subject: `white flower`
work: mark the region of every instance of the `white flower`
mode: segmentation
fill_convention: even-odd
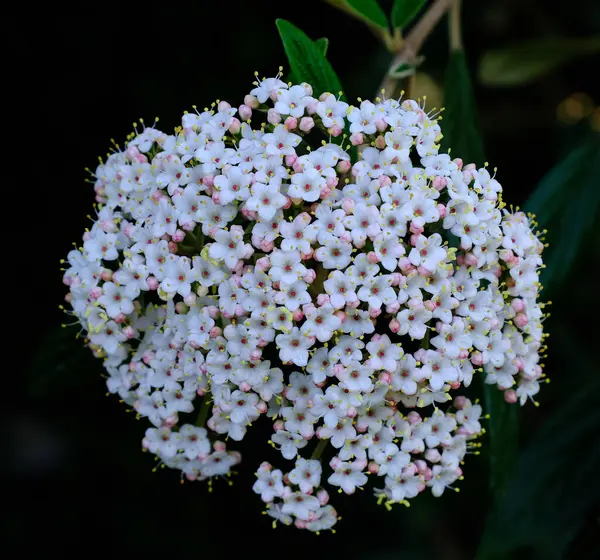
[[[281,498],[284,493],[283,476],[281,471],[277,469],[273,470],[261,467],[256,473],[257,479],[253,486],[253,491],[256,493],[261,495],[261,499],[265,502],[272,502],[276,498]]]
[[[357,468],[355,463],[341,462],[335,471],[328,479],[329,483],[335,486],[339,486],[346,494],[353,494],[357,487],[362,487],[368,480],[366,475],[360,471],[362,469]]]
[[[281,193],[277,184],[269,184],[255,183],[251,188],[251,196],[247,199],[246,204],[248,209],[258,212],[259,216],[264,220],[269,220],[275,216],[277,210],[283,207],[287,200]]]
[[[308,350],[313,344],[312,340],[307,336],[302,333],[298,327],[294,327],[289,334],[281,334],[276,336],[276,340],[279,350],[279,356],[284,363],[291,362],[301,367],[306,366],[308,362]]]
[[[307,460],[302,458],[298,458],[295,463],[295,467],[288,475],[290,481],[299,487],[301,492],[307,493],[311,492],[314,488],[319,486],[321,477],[322,469],[320,461],[316,460]]]

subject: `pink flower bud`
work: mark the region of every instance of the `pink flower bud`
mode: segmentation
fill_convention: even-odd
[[[172,236],[172,240],[177,243],[178,243],[182,242],[186,235],[184,231],[177,229]]]
[[[381,132],[385,131],[388,125],[387,124],[383,119],[378,119],[375,121],[376,129],[380,132]]]
[[[504,393],[504,397],[506,402],[510,404],[512,404],[516,403],[518,399],[516,391],[512,389],[506,389]]]
[[[306,273],[303,278],[304,282],[308,284],[312,284],[314,281],[316,277],[316,271],[313,269],[308,269]]]
[[[176,425],[178,420],[176,416],[169,416],[164,420],[163,425],[164,426],[170,428],[171,428]]]
[[[379,471],[379,466],[376,462],[372,461],[370,461],[367,468],[368,472],[372,474],[377,474]]]
[[[476,366],[481,366],[483,363],[483,356],[481,352],[475,351],[471,354],[471,355],[470,359],[472,364]]]
[[[252,220],[256,219],[256,212],[250,210],[245,207],[243,207],[242,210],[242,215],[247,219]]]
[[[419,474],[424,474],[426,469],[428,468],[426,461],[425,461],[421,459],[418,459],[414,461],[414,463],[417,468],[417,472],[419,472]]]
[[[518,328],[523,329],[528,323],[528,318],[526,314],[521,312],[516,315],[513,320],[515,324],[516,324]]]
[[[67,293],[64,298],[64,299],[67,303],[71,303],[72,301],[72,295],[71,293]]]
[[[420,234],[412,234],[410,238],[410,244],[414,247],[416,246],[420,236]]]
[[[357,146],[363,144],[364,142],[364,138],[363,134],[359,132],[360,133],[355,133],[350,136],[350,141],[353,146]]]
[[[226,101],[220,101],[217,106],[219,112],[225,112],[231,109],[231,105]]]
[[[458,359],[460,359],[462,360],[467,358],[469,353],[468,350],[464,349],[461,349],[461,350],[459,353]]]
[[[380,135],[376,138],[375,142],[375,146],[380,150],[383,150],[386,146],[385,136]]]
[[[346,173],[350,170],[351,166],[351,165],[350,161],[344,160],[343,160],[339,162],[338,163],[336,167],[337,172],[341,174]]]
[[[437,449],[435,448],[431,448],[433,449],[428,449],[425,453],[425,458],[429,461],[433,463],[438,463],[441,459],[441,455]]]
[[[342,128],[338,125],[333,125],[333,126],[327,129],[328,134],[329,134],[333,137],[337,137],[341,135],[342,133]]]
[[[283,420],[278,420],[274,423],[273,427],[275,432],[279,431],[284,430],[285,426],[285,424]]]
[[[401,326],[398,320],[396,319],[392,319],[390,322],[389,327],[390,331],[395,334],[400,330],[400,326]]]
[[[219,314],[219,310],[217,306],[212,305],[206,307],[208,313],[210,318],[214,319],[217,318]]]
[[[214,176],[212,175],[207,175],[202,178],[202,184],[211,189],[214,183]]]
[[[197,304],[196,303],[196,296],[197,295],[192,292],[183,298],[183,301],[187,306],[192,307]]]
[[[340,310],[337,311],[333,314],[340,319],[343,324],[346,321],[347,317],[346,313]]]
[[[293,166],[296,161],[297,161],[298,157],[296,154],[291,154],[293,155],[286,155],[285,158],[285,162],[286,166],[291,167]]]
[[[424,229],[423,225],[420,224],[415,221],[412,221],[409,228],[411,232],[417,236],[421,235],[423,233]]]
[[[352,302],[347,302],[346,304],[346,308],[350,309],[354,309],[358,308],[361,303],[361,301],[357,299],[358,300],[356,300]]]
[[[349,231],[345,231],[340,235],[339,239],[345,243],[351,243],[352,241],[352,237],[350,232]],[[357,246],[356,242],[355,245],[356,246]],[[363,244],[364,246],[364,241]]]
[[[456,257],[456,261],[459,266],[462,266],[464,263],[465,259],[463,254],[458,254]]]
[[[294,524],[297,529],[305,529],[307,525],[308,521],[304,521],[298,518],[295,518],[294,520]]]
[[[296,118],[291,116],[289,116],[284,120],[284,125],[287,130],[292,130],[296,129],[298,124]]]
[[[465,255],[465,265],[468,266],[476,266],[478,261],[478,259],[476,255],[475,255],[471,252],[470,252]]]
[[[300,123],[299,127],[301,131],[308,133],[315,125],[314,121],[312,117],[303,117],[300,122]]]
[[[262,355],[262,351],[260,349],[256,348],[250,352],[250,361],[255,362],[259,361],[260,360]]]
[[[218,452],[222,452],[226,451],[226,445],[224,442],[220,441],[215,441],[215,442],[213,445],[214,451]]]
[[[374,251],[370,251],[367,255],[367,259],[369,263],[374,264],[378,263],[379,262],[379,258],[375,252]]]
[[[414,411],[412,411],[407,414],[407,420],[409,424],[414,425],[422,421],[421,417],[418,412]]]
[[[386,175],[381,175],[378,180],[381,187],[386,187],[390,185],[391,185],[392,182],[390,177]]]
[[[341,465],[342,461],[339,457],[335,456],[330,460],[329,466],[334,470],[335,470]]]
[[[513,310],[517,313],[523,312],[525,308],[525,304],[523,300],[519,298],[514,298],[511,302],[511,306]]]
[[[101,272],[101,277],[103,281],[108,282],[112,280],[112,271],[111,271],[108,269],[103,269],[102,274]]]
[[[516,357],[513,363],[518,369],[519,371],[523,371],[524,369],[524,363],[520,357]]]
[[[341,206],[344,211],[348,215],[352,213],[355,206],[355,201],[349,198],[344,198]]]
[[[280,123],[282,119],[281,115],[276,111],[272,108],[270,108],[267,115],[267,119],[270,124],[276,125]]]
[[[241,128],[241,123],[238,119],[234,117],[232,120],[228,130],[229,130],[230,133],[235,135],[239,133]]]
[[[272,251],[274,247],[274,242],[272,241],[263,240],[260,245],[262,250],[267,253]]]
[[[252,110],[248,105],[244,104],[243,104],[239,106],[238,111],[240,117],[243,121],[247,121],[251,119],[252,114]]]
[[[386,371],[382,372],[379,376],[379,381],[386,384],[390,385],[392,382],[392,378],[390,373]]]
[[[125,322],[127,320],[126,316],[122,313],[121,313],[114,318],[114,320],[117,324],[121,324]]]
[[[438,204],[436,208],[437,208],[438,212],[439,212],[440,218],[444,218],[447,214],[447,211],[446,206],[445,206],[442,204]]]
[[[339,178],[336,176],[332,176],[334,177],[328,177],[326,181],[326,184],[327,188],[331,189],[335,188],[338,184]]]
[[[223,331],[220,327],[216,326],[214,328],[213,326],[209,332],[209,336],[212,338],[216,338],[222,335]]]
[[[302,320],[304,316],[304,314],[302,310],[300,309],[298,309],[292,313],[293,320],[297,322]]]
[[[316,496],[321,506],[326,506],[329,501],[329,495],[325,489],[321,489],[317,492]]]
[[[129,325],[124,328],[122,332],[129,341],[132,338],[136,335],[136,331],[133,327]]]
[[[417,266],[417,270],[420,275],[424,277],[430,276],[432,273],[432,271],[422,266],[419,266],[418,268]]]
[[[305,109],[307,113],[307,114],[312,115],[316,112],[317,108],[318,101],[313,99],[312,99],[306,104]]]
[[[244,97],[244,104],[251,108],[251,109],[255,109],[259,107],[259,103],[258,99],[254,96],[249,94]]]
[[[91,288],[89,292],[89,297],[94,300],[95,300],[102,296],[103,294],[103,289],[98,286],[94,286],[96,287]]]
[[[317,297],[317,302],[318,306],[322,306],[330,303],[330,299],[328,294],[319,294]]]
[[[395,300],[390,303],[386,305],[386,313],[389,313],[394,314],[398,312],[400,308],[400,302],[396,300]]]
[[[445,187],[447,186],[447,179],[444,177],[440,176],[436,176],[432,181],[432,185],[436,190],[440,191]]]
[[[286,201],[284,204],[283,209],[286,210],[290,208],[292,204],[292,200],[290,197],[286,197]]]
[[[319,198],[323,200],[330,196],[332,189],[326,186],[320,190],[319,197]]]
[[[293,163],[292,167],[295,173],[300,173],[304,170],[304,166],[302,162],[298,160],[297,160]]]
[[[370,307],[368,311],[369,315],[371,318],[375,318],[379,316],[380,315],[382,311],[381,308],[377,309],[378,308],[372,308]]]
[[[248,392],[251,390],[251,386],[245,381],[244,381],[238,385],[239,389],[240,390],[244,392]]]
[[[460,158],[456,158],[452,160],[457,166],[459,170],[462,170],[463,166],[463,160]]]

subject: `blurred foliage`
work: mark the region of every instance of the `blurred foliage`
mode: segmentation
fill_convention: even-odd
[[[395,0],[393,6],[391,14],[391,21],[392,27],[403,29],[413,21],[419,13],[425,4],[425,0]]]
[[[484,84],[490,86],[512,86],[528,84],[538,79],[547,73],[556,69],[561,65],[577,57],[600,52],[600,37],[593,37],[589,38],[543,38],[538,40],[526,42],[505,48],[487,51],[481,57],[479,65],[479,80]]]
[[[434,84],[445,84],[444,141],[458,158],[483,160],[483,150],[474,134],[475,116],[489,158],[505,191],[505,200],[537,214],[541,228],[548,228],[542,298],[554,300],[546,326],[551,335],[545,369],[553,382],[541,388],[539,408],[528,406],[519,411],[523,426],[518,435],[503,428],[502,415],[493,410],[481,457],[468,457],[461,492],[435,499],[427,495],[389,513],[375,505],[369,492],[340,501],[339,510],[344,518],[336,535],[315,536],[289,529],[272,530],[269,521],[258,515],[260,500],[251,494],[252,469],[241,468],[233,487],[219,486],[211,495],[203,484],[179,484],[178,474],[167,470],[152,474],[153,458],[139,450],[145,427],[113,396],[106,398],[102,366],[76,338],[77,327],[61,329],[62,316],[55,307],[65,294],[57,264],[86,225],[94,194],[82,170],[107,150],[109,137],[124,138],[133,119],[161,114],[165,129],[175,125],[183,109],[226,95],[234,104],[241,102],[258,67],[261,75],[274,75],[288,50],[298,56],[297,66],[327,82],[332,76],[324,60],[325,50],[340,78],[349,101],[374,95],[392,59],[376,33],[366,31],[364,17],[349,17],[334,7],[344,4],[353,16],[371,2],[306,1],[301,11],[296,3],[260,2],[237,5],[226,35],[206,51],[198,34],[190,31],[164,36],[165,14],[153,11],[145,22],[121,17],[30,19],[26,35],[15,20],[15,46],[26,36],[36,41],[37,61],[23,60],[22,69],[36,68],[34,90],[44,83],[51,112],[44,113],[44,128],[52,133],[53,146],[62,146],[68,155],[57,158],[55,149],[41,150],[39,168],[52,171],[53,179],[36,182],[35,193],[41,224],[33,230],[29,247],[38,248],[36,266],[46,274],[44,298],[31,298],[31,309],[18,315],[23,323],[15,332],[36,334],[21,362],[22,409],[12,417],[10,442],[18,452],[5,465],[16,479],[26,480],[26,491],[8,496],[6,534],[25,551],[39,543],[47,549],[82,551],[80,544],[100,550],[158,554],[162,547],[173,553],[225,555],[280,552],[289,557],[344,555],[348,558],[407,558],[416,559],[577,558],[597,548],[600,480],[594,471],[599,459],[598,367],[594,352],[598,330],[592,321],[600,306],[596,271],[600,269],[597,172],[600,88],[596,77],[597,57],[581,55],[581,38],[600,34],[600,6],[596,0],[575,0],[552,7],[532,0],[463,0],[463,24],[466,52],[448,56],[446,25],[440,24],[425,44],[422,70]],[[274,23],[276,18],[288,19],[317,39],[308,48],[295,27],[283,52]],[[59,440],[53,471],[43,470],[32,432],[49,441]],[[206,25],[222,21],[223,4],[185,8]],[[557,48],[514,50],[514,44],[545,45],[549,37],[565,37],[573,49],[557,53]],[[240,449],[250,461],[268,451],[259,433]],[[468,83],[474,62],[487,67],[485,82]],[[380,1],[381,12],[396,25],[394,0]],[[40,274],[31,274],[22,290],[39,294]],[[489,492],[495,473],[502,473],[504,493]],[[513,452],[497,445],[519,445],[514,469],[506,466]],[[368,11],[371,31],[381,28],[381,16]],[[492,80],[509,80],[513,88],[484,87]]]

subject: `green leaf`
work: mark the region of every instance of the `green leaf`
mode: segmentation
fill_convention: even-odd
[[[489,442],[484,448],[489,458],[490,477],[489,481],[490,489],[495,500],[501,499],[504,495],[518,452],[519,427],[518,422],[518,406],[509,404],[504,399],[504,392],[500,390],[494,385],[484,385],[484,400],[485,412],[491,416],[488,425],[488,436]]]
[[[592,233],[595,222],[600,218],[600,192],[597,179],[600,169],[600,137],[593,132],[588,137],[544,177],[525,205],[524,210],[535,214],[540,227],[548,229],[548,239],[551,245],[544,251],[544,259],[546,266],[541,275],[541,282],[544,287],[543,294],[545,298],[559,290],[573,268],[578,256],[587,246],[593,254],[598,242],[598,232]]]
[[[425,3],[425,0],[395,0],[392,8],[391,19],[392,27],[403,29],[412,22],[422,8]]]
[[[307,82],[313,87],[313,97],[318,97],[324,92],[330,92],[337,95],[342,89],[339,79],[323,53],[323,42],[319,45],[294,25],[284,19],[277,19],[276,22],[289,63],[292,74],[298,82]]]
[[[328,38],[322,38],[318,39],[314,42],[324,56],[326,56],[329,44],[329,42]]]
[[[324,56],[326,56],[329,44],[328,38],[321,38],[314,41],[315,44]],[[287,77],[287,81],[294,83],[294,84],[302,82],[304,80],[297,79],[296,75],[291,70]]]
[[[475,163],[479,166],[484,164],[483,144],[477,128],[476,119],[476,110],[471,80],[464,52],[460,50],[451,53],[446,72],[444,89],[445,93],[445,110],[441,124],[443,136],[441,146],[443,150],[452,149],[453,156],[462,158],[465,164]]]
[[[509,47],[505,49],[493,50],[484,53],[480,61],[478,73],[480,82],[488,86],[514,86],[528,84],[545,74],[556,69],[561,65],[579,56],[600,52],[600,37],[592,37],[590,38],[547,38],[526,42]]]
[[[346,12],[370,25],[388,31],[388,23],[386,15],[376,0],[324,0],[335,7]]]
[[[600,460],[600,446],[596,445],[600,426],[600,409],[597,405],[596,396],[600,390],[600,378],[591,366],[596,360],[593,351],[585,351],[577,333],[563,327],[559,337],[564,351],[564,366],[577,373],[578,381],[574,384],[571,376],[567,376],[559,393],[561,397],[559,403],[522,452],[508,486],[504,499],[498,502],[488,519],[477,556],[478,560],[514,558],[513,551],[523,547],[533,548],[539,558],[562,558],[564,550],[590,511],[600,500],[600,485],[597,474],[597,467]],[[522,557],[532,558],[532,553]]]

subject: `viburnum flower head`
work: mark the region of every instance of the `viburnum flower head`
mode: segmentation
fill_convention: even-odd
[[[439,152],[442,133],[437,116],[413,100],[378,99],[351,105],[335,94],[317,92],[308,84],[286,84],[278,76],[257,81],[238,109],[223,101],[202,112],[185,113],[181,128],[170,134],[151,125],[132,134],[123,150],[116,150],[93,172],[98,218],[84,235],[82,246],[69,252],[63,278],[70,291],[67,297],[95,355],[104,358],[108,389],[149,422],[142,446],[189,481],[229,476],[242,457],[234,448],[258,422],[273,424],[269,443],[282,454],[279,465],[251,465],[257,476],[253,489],[266,504],[268,515],[276,522],[316,532],[334,527],[338,517],[329,495],[373,485],[376,497],[387,505],[405,503],[428,490],[438,497],[462,479],[463,458],[483,429],[484,411],[460,393],[475,375],[504,392],[508,402],[533,400],[543,376],[540,361],[544,338],[538,280],[543,245],[534,233],[532,217],[506,209],[499,183],[486,169]]]

